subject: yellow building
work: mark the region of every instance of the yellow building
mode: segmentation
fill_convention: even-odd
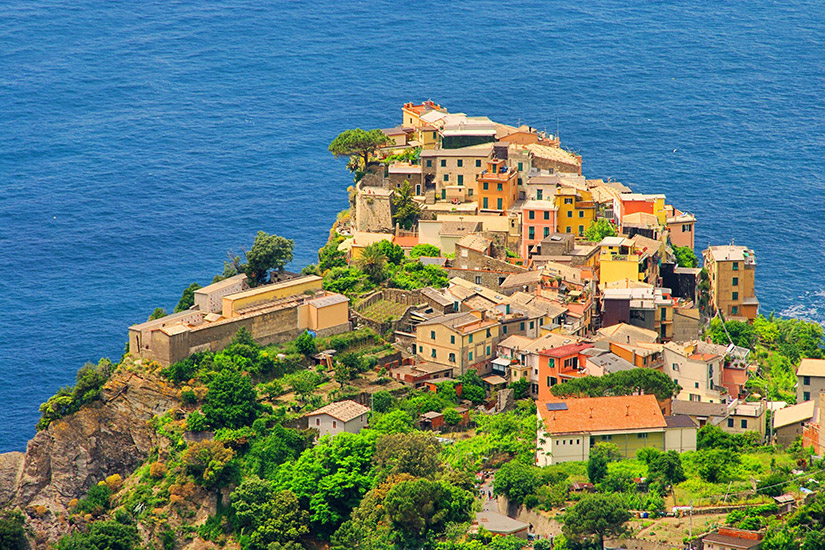
[[[499,325],[496,321],[484,319],[479,311],[468,313],[453,313],[437,317],[421,323],[416,328],[416,342],[414,351],[420,360],[436,363],[454,368],[454,375],[462,375],[470,369],[474,369],[481,374],[485,374],[491,370],[490,362],[495,356],[495,350],[499,337]]]
[[[572,233],[583,237],[585,231],[594,222],[597,208],[590,191],[568,186],[561,186],[556,189],[555,201],[557,210],[557,231],[561,233]]]
[[[624,280],[637,281],[644,280],[646,271],[642,262],[643,255],[637,253],[635,242],[631,239],[619,236],[605,237],[600,243],[599,266],[599,280],[601,285]]]
[[[439,111],[446,114],[447,110],[432,101],[428,100],[416,105],[411,102],[406,103],[402,107],[402,127],[412,127],[418,129],[429,124],[421,119],[422,115],[434,111]]]
[[[276,300],[306,293],[322,291],[323,278],[313,275],[307,275],[279,283],[260,286],[240,293],[228,295],[222,298],[222,316],[228,319],[237,317],[240,311],[247,308]]]
[[[716,311],[720,312],[726,320],[743,320],[752,321],[757,317],[759,304],[755,291],[755,255],[753,251],[743,246],[711,246],[703,252],[704,262],[711,284],[711,301]]]

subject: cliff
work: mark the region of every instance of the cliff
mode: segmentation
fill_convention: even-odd
[[[115,473],[125,478],[144,461],[152,448],[158,444],[155,432],[148,423],[154,415],[163,413],[178,404],[178,392],[153,375],[121,368],[103,388],[102,399],[86,405],[78,412],[53,422],[47,429],[39,432],[28,444],[26,454],[16,452],[0,454],[0,507],[19,507],[27,512],[28,525],[38,542],[55,539],[70,530],[65,518],[68,504],[72,499],[83,497],[92,485]]]

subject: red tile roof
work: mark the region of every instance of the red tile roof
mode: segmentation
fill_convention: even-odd
[[[543,350],[539,354],[555,358],[563,358],[583,352],[581,351],[594,347],[590,344],[575,343]]]
[[[549,433],[556,434],[654,429],[665,428],[667,425],[654,395],[632,395],[630,396],[620,396],[570,399],[558,402],[567,406],[566,410],[548,410],[546,401],[537,401],[537,407],[540,415]]]

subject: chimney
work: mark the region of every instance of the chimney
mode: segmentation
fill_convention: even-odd
[[[590,418],[593,418],[593,412],[594,408],[592,407],[590,407]]]
[[[627,405],[626,406],[626,416],[629,416],[629,412],[630,406],[629,404]]]

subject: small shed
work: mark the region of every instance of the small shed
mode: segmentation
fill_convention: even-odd
[[[506,536],[510,535],[524,539],[528,538],[529,525],[504,515],[491,511],[482,511],[477,514],[475,522],[478,527],[484,527],[486,530],[495,535]]]
[[[778,505],[778,514],[782,515],[793,512],[796,507],[796,502],[794,496],[791,494],[786,493],[776,497],[773,497],[774,502]]]
[[[419,423],[422,429],[429,429],[436,430],[442,427],[444,423],[443,414],[439,412],[431,411],[420,415]]]
[[[595,491],[594,483],[584,482],[575,482],[571,484],[570,490],[574,492],[581,493],[586,492],[590,493]]]

